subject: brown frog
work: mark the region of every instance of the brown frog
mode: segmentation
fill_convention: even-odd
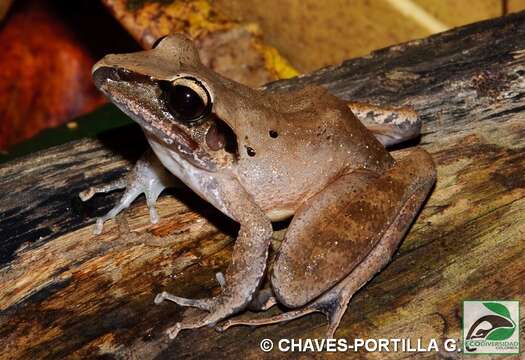
[[[435,167],[429,154],[421,149],[408,150],[396,161],[384,147],[419,135],[420,123],[414,111],[386,109],[360,104],[351,105],[357,115],[377,121],[365,126],[345,103],[321,87],[309,86],[297,91],[273,92],[250,88],[222,77],[201,64],[198,53],[191,40],[181,35],[165,36],[154,49],[129,54],[108,55],[94,66],[93,75],[96,86],[115,104],[141,126],[152,150],[143,156],[126,179],[84,191],[80,196],[84,201],[96,193],[126,187],[123,198],[108,214],[97,220],[96,233],[102,231],[103,222],[115,216],[139,195],[145,193],[152,222],[159,221],[154,204],[163,188],[173,185],[173,174],[204,199],[241,225],[233,250],[233,257],[224,277],[219,277],[223,286],[220,295],[203,299],[188,299],[163,292],[155,297],[155,304],[165,300],[205,310],[197,316],[184,319],[167,330],[172,339],[180,330],[212,325],[247,308],[266,309],[277,302],[292,310],[273,317],[244,321],[229,320],[220,329],[239,324],[266,324],[296,318],[312,312],[323,312],[329,320],[328,336],[332,337],[352,295],[386,265],[404,236],[435,181]],[[267,266],[273,222],[293,216],[283,242],[269,272]],[[269,287],[263,289],[261,285],[267,271]]]

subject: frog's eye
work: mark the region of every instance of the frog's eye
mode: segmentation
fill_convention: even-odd
[[[203,84],[196,79],[187,77],[174,80],[166,87],[164,87],[168,107],[173,116],[179,120],[190,124],[194,124],[211,113],[211,97]]]

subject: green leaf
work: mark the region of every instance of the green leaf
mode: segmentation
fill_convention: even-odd
[[[505,340],[511,337],[512,336],[515,329],[515,327],[511,327],[513,328],[497,328],[490,332],[486,338],[486,340],[490,340],[494,341]]]
[[[512,321],[509,310],[503,305],[498,303],[483,303],[484,306],[490,310]]]

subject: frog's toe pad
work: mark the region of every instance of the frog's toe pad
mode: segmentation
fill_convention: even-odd
[[[217,272],[215,275],[216,279],[222,289],[225,285],[226,281],[223,273],[221,272]]]
[[[102,218],[97,218],[95,226],[93,232],[96,235],[98,235],[102,233],[104,221]]]
[[[85,202],[86,201],[92,198],[96,192],[94,188],[92,187],[90,187],[90,188],[83,191],[82,191],[78,194],[80,199]]]
[[[159,221],[159,216],[157,210],[156,211],[155,205],[153,205],[149,207],[150,222],[153,224],[157,224]]]
[[[165,292],[164,292],[157,294],[154,300],[154,303],[157,305],[161,303],[165,300],[165,295],[164,297]]]
[[[178,334],[182,329],[181,327],[181,323],[176,323],[175,325],[167,329],[166,332],[169,338],[170,339],[172,340],[176,338]]]

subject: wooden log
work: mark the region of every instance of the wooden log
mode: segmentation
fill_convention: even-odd
[[[326,322],[322,315],[311,315],[285,324],[256,328],[238,327],[221,334],[209,328],[183,332],[172,342],[162,332],[189,311],[171,304],[153,305],[154,294],[163,289],[188,297],[205,297],[220,291],[213,275],[227,266],[237,226],[187,190],[171,191],[162,196],[158,207],[161,218],[159,225],[150,225],[144,200],[138,201],[115,221],[108,222],[102,235],[92,235],[94,217],[107,211],[120,195],[117,191],[82,204],[76,194],[90,185],[104,183],[125,173],[146,145],[136,126],[111,132],[99,138],[72,142],[0,166],[0,358],[138,358],[260,358],[263,354],[258,345],[263,338],[323,338]],[[269,90],[280,91],[318,82],[343,99],[381,104],[414,106],[425,121],[420,145],[431,153],[439,169],[435,190],[391,263],[353,298],[336,335],[340,338],[385,338],[460,339],[462,299],[525,299],[525,12],[459,28],[435,36],[384,49],[305,76],[268,85]],[[442,350],[438,353],[358,353],[361,358],[456,358],[460,355]],[[265,356],[276,359],[284,355],[275,349]],[[335,353],[334,358],[347,358],[347,353]],[[318,353],[305,353],[306,357],[320,357]]]

